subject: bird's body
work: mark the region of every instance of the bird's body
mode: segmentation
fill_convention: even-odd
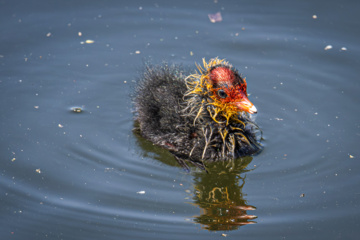
[[[188,75],[178,66],[170,66],[166,64],[159,66],[147,66],[136,91],[135,105],[137,114],[136,118],[141,135],[155,144],[167,149],[173,154],[182,166],[187,166],[186,162],[190,162],[204,169],[204,161],[224,161],[258,153],[262,148],[260,143],[261,131],[251,119],[249,113],[255,113],[257,108],[248,100],[246,90],[246,82],[231,65],[223,60],[215,59],[205,62],[203,67],[198,66],[199,73]]]

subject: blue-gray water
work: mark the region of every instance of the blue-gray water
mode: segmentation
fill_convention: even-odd
[[[360,160],[359,57],[360,2],[356,1],[249,1],[210,0],[206,1],[18,1],[0,1],[0,203],[0,239],[278,239],[357,239],[360,233]],[[180,168],[170,154],[133,134],[133,111],[131,92],[145,60],[160,64],[163,60],[195,68],[194,63],[217,56],[228,59],[246,77],[251,100],[258,109],[256,120],[264,133],[264,151],[259,155],[242,159],[233,164],[212,166],[209,173],[198,171],[187,172]],[[211,23],[207,14],[221,12],[223,18],[221,22]],[[73,106],[84,110],[80,114],[72,111]]]

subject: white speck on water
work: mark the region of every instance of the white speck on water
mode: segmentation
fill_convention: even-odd
[[[328,45],[323,49],[325,50],[329,50],[333,48],[333,46],[332,45]]]
[[[94,40],[89,39],[84,42],[87,44],[91,44],[95,42]]]

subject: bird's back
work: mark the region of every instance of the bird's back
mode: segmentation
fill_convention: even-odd
[[[163,138],[168,138],[177,133],[176,125],[183,124],[183,120],[181,112],[183,101],[183,96],[187,89],[184,80],[183,72],[179,66],[170,66],[165,64],[160,66],[147,66],[136,90],[136,110],[138,114],[137,119],[140,129],[141,134],[146,138],[160,145]]]

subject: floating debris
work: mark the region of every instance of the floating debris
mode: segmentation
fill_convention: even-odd
[[[145,194],[146,192],[142,190],[143,191],[138,191],[137,194]]]
[[[72,111],[76,113],[81,113],[82,112],[82,108],[80,107],[75,107],[71,108]]]
[[[354,156],[353,155],[349,155],[350,158],[354,158]]]
[[[214,14],[208,14],[209,20],[213,23],[217,22],[221,22],[222,21],[222,17],[220,12],[218,12]]]
[[[136,53],[134,54],[138,54],[142,53],[138,50],[134,52]]]
[[[46,37],[51,37],[52,33],[51,35],[51,32],[48,32],[46,35]]]
[[[34,106],[35,109],[39,109],[39,106]]]
[[[303,192],[300,196],[301,198],[306,196],[305,195]]]
[[[343,47],[339,50],[343,51],[347,51],[347,48],[345,47]]]
[[[12,158],[11,160],[13,163],[16,159],[17,158]]]
[[[223,233],[220,235],[223,237],[227,237],[227,234]]]
[[[95,42],[96,41],[92,40],[89,39],[84,42],[87,44],[91,44]]]
[[[62,124],[58,124],[59,129],[60,128],[63,128],[64,126]]]
[[[36,172],[40,174],[41,172],[41,170],[40,169],[36,169]]]
[[[78,32],[78,36],[81,37],[82,36],[82,32]]]
[[[317,15],[313,15],[312,17],[313,19],[317,19]]]
[[[323,49],[325,50],[329,50],[333,48],[333,46],[332,45],[328,45]]]
[[[112,172],[116,170],[113,168],[107,168],[109,167],[105,168],[105,170],[103,171],[108,172]]]

